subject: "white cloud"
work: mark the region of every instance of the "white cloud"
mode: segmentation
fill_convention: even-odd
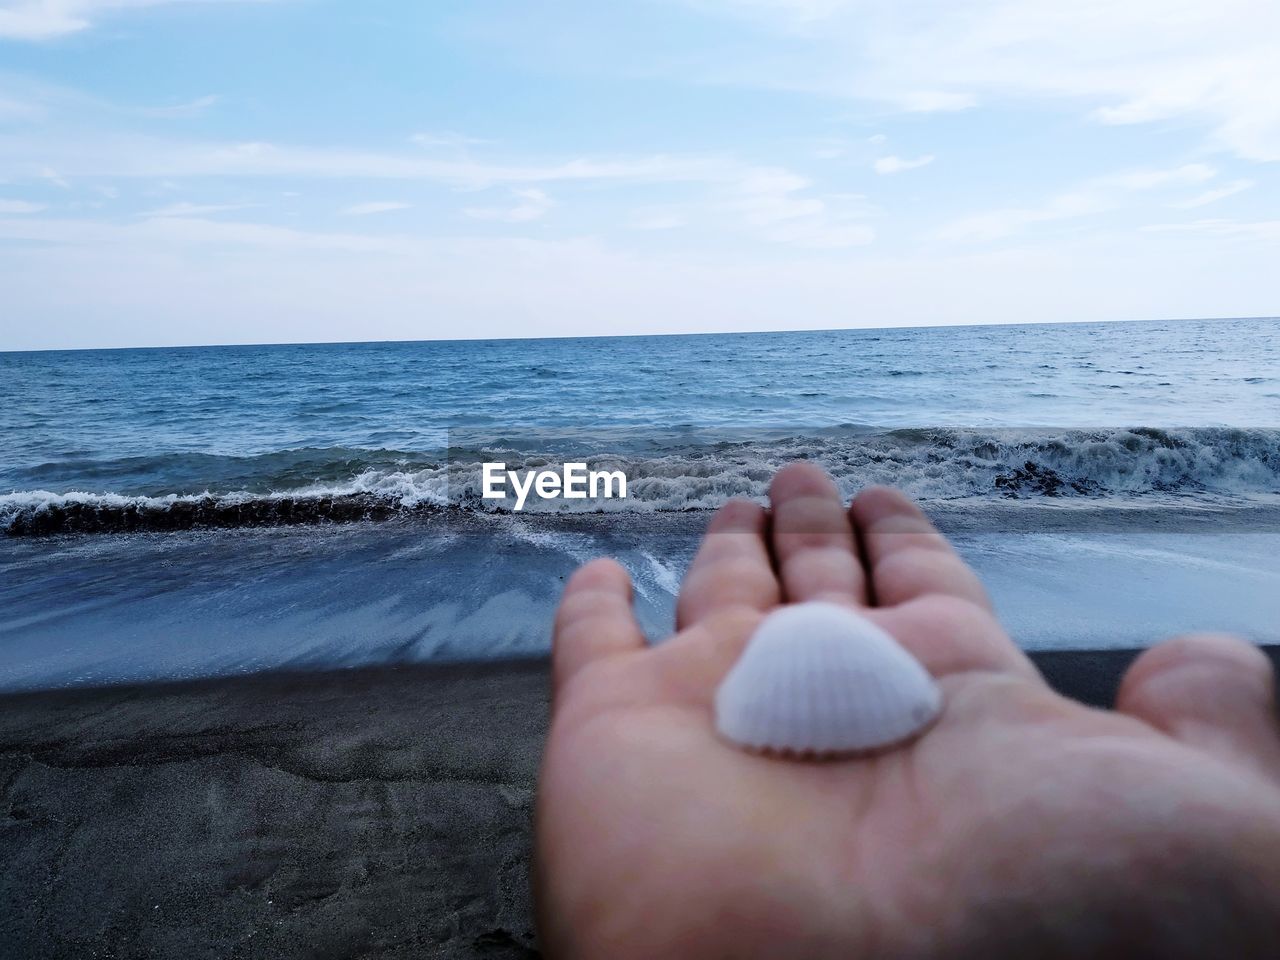
[[[897,0],[858,0],[849,2],[690,0],[698,9],[745,17],[758,30],[759,44],[712,69],[711,79],[879,101],[910,111],[959,109],[992,100],[1014,102],[1056,97],[1104,124],[1128,124],[1186,118],[1207,128],[1213,144],[1253,160],[1280,161],[1280,56],[1276,56],[1276,37],[1280,35],[1280,5],[1271,0],[1034,0],[929,0],[905,5]],[[784,45],[777,44],[778,29],[797,35]]]
[[[72,185],[53,168],[46,165],[38,168],[36,174],[37,178],[46,182],[63,190],[70,190]]]
[[[396,201],[374,201],[351,205],[343,209],[341,214],[351,216],[363,216],[408,209],[412,206],[407,203]]]
[[[782,18],[793,29],[802,30],[809,25],[825,20],[849,5],[848,0],[720,0],[716,3],[705,0],[693,0],[694,5],[710,7],[720,6],[728,8],[740,15],[768,20]]]
[[[246,209],[255,205],[246,203],[228,204],[195,204],[187,202],[179,202],[159,208],[139,213],[139,218],[181,218],[202,217],[217,213]]]
[[[905,159],[891,155],[876,159],[873,165],[876,174],[888,175],[925,166],[931,163],[935,159],[933,155],[925,155],[912,159]]]
[[[0,39],[27,40],[44,40],[83,30],[89,26],[89,21],[75,3],[61,3],[56,0],[11,0],[0,7]]]
[[[811,185],[807,179],[783,169],[763,169],[733,184],[733,196],[726,204],[740,212],[748,223],[767,225],[782,221],[818,215],[825,211],[821,199],[805,195],[804,191]]]
[[[180,2],[200,2],[213,3],[215,0],[0,0],[0,39],[27,41],[42,41],[54,39],[86,30],[104,13],[157,6]]]
[[[859,195],[818,196],[814,193],[808,180],[787,170],[762,168],[729,185],[719,206],[742,220],[760,239],[812,248],[837,248],[866,245],[874,241],[874,229],[863,221],[867,213],[865,198]]]
[[[0,135],[0,176],[21,179],[30,177],[32,170],[56,168],[61,176],[170,178],[227,176],[238,177],[351,178],[434,181],[471,189],[500,185],[517,187],[554,182],[715,182],[740,176],[749,166],[721,157],[679,156],[659,154],[610,158],[583,157],[549,162],[484,162],[465,157],[436,157],[416,153],[377,152],[336,147],[311,147],[263,142],[201,141],[125,134],[71,135],[42,132],[39,137]]]
[[[534,327],[544,336],[598,334],[605,315],[612,333],[727,331],[988,322],[1091,320],[1275,313],[1274,289],[1266,282],[1275,246],[1155,231],[1102,244],[902,256],[813,257],[777,249],[690,256],[683,250],[617,250],[597,241],[361,235],[183,218],[118,222],[10,218],[0,221],[0,241],[8,241],[0,261],[0,284],[6,307],[29,320],[0,330],[0,346],[7,348],[112,346],[173,343],[350,340],[352,315],[361,317],[360,336],[375,340],[526,335]],[[173,304],[183,303],[184,324],[173,324]]]
[[[686,216],[676,209],[651,208],[636,211],[628,223],[629,229],[644,231],[659,231],[675,229],[685,226],[687,222]]]
[[[944,224],[936,232],[941,240],[961,242],[982,242],[1003,239],[1014,235],[1035,224],[1086,216],[1103,212],[1110,208],[1097,195],[1076,192],[1059,195],[1034,208],[1004,208],[961,218]]]
[[[977,95],[950,91],[919,89],[901,91],[893,99],[898,106],[907,112],[912,113],[955,112],[971,109],[979,104]]]
[[[631,230],[648,231],[672,230],[693,223],[707,230],[719,230],[728,236],[811,249],[837,249],[867,245],[875,239],[875,231],[867,221],[871,211],[866,197],[859,194],[818,193],[809,180],[785,169],[761,167],[743,171],[740,176],[714,185],[708,197],[680,204],[657,205],[636,209],[627,224]]]
[[[24,214],[37,213],[47,208],[42,204],[18,200],[11,200],[0,198],[0,215]]]
[[[164,260],[167,253],[187,249],[218,247],[252,253],[263,248],[301,252],[335,251],[340,252],[384,252],[404,246],[403,240],[352,234],[300,230],[258,223],[210,220],[197,216],[173,216],[144,218],[127,225],[89,219],[0,220],[0,240],[29,241],[52,247],[93,249],[111,245],[150,252],[157,260]]]
[[[1199,163],[1188,163],[1175,168],[1138,170],[1119,173],[1090,180],[1090,186],[1106,188],[1117,188],[1124,191],[1140,191],[1172,186],[1202,183],[1212,179],[1217,172],[1207,164]]]
[[[766,238],[775,242],[790,244],[800,247],[818,250],[832,250],[866,246],[874,242],[876,235],[874,228],[869,224],[851,221],[846,222],[838,221],[797,220],[776,225],[766,234]]]
[[[35,119],[43,115],[43,109],[38,105],[6,96],[0,95],[0,121],[23,120]]]
[[[1207,205],[1249,189],[1255,185],[1254,181],[1247,179],[1238,179],[1218,188],[1205,191],[1187,200],[1173,203],[1169,206],[1179,209],[1191,209]]]
[[[555,205],[554,201],[544,190],[533,188],[510,190],[514,203],[508,206],[496,207],[469,207],[463,211],[466,216],[479,220],[491,220],[512,223],[528,222],[540,219],[548,213]]]
[[[442,147],[463,148],[491,143],[489,140],[473,137],[451,131],[443,131],[434,133],[416,133],[409,138],[410,142],[424,148]]]
[[[1072,190],[1052,196],[1043,203],[1033,207],[1003,208],[965,217],[944,224],[935,232],[940,240],[963,242],[982,242],[1002,239],[1015,235],[1036,224],[1079,218],[1108,212],[1122,207],[1129,194],[1203,182],[1215,176],[1213,169],[1204,164],[1192,163],[1173,168],[1129,171],[1093,178],[1082,183]]]
[[[220,98],[215,95],[206,95],[187,102],[166,106],[136,108],[136,112],[143,116],[160,119],[187,119],[200,116],[213,106],[218,103]]]
[[[868,244],[874,236],[863,199],[829,193],[792,171],[745,162],[732,156],[661,154],[627,156],[495,161],[471,156],[468,151],[438,153],[427,151],[385,152],[254,142],[200,141],[174,137],[41,130],[39,135],[0,135],[0,176],[22,181],[41,165],[56,165],[60,175],[72,178],[131,178],[167,181],[201,178],[250,178],[380,180],[426,181],[466,190],[506,187],[509,203],[475,203],[462,210],[469,218],[517,224],[540,220],[555,206],[550,189],[555,184],[580,184],[696,188],[701,194],[680,199],[682,222],[690,212],[735,236],[816,248],[835,248]],[[471,141],[455,135],[425,134],[416,138],[422,145]],[[392,208],[357,204],[348,214],[375,213]]]
[[[1199,233],[1227,237],[1237,237],[1261,241],[1280,241],[1280,220],[1256,221],[1241,221],[1223,218],[1197,220],[1188,223],[1147,225],[1141,228],[1144,232],[1157,233]]]
[[[656,154],[646,156],[578,157],[574,159],[496,162],[465,156],[440,156],[247,142],[195,141],[161,136],[54,134],[43,130],[39,136],[0,135],[0,177],[20,182],[56,163],[58,178],[130,178],[169,182],[197,178],[261,178],[425,181],[465,190],[507,187],[511,201],[506,204],[471,205],[462,212],[470,218],[524,224],[544,217],[555,204],[547,187],[556,183],[699,187],[704,195],[691,202],[722,215],[729,212],[758,239],[817,247],[853,246],[870,242],[874,232],[864,223],[865,203],[850,204],[848,197],[823,193],[807,179],[787,170],[748,163],[729,156]]]

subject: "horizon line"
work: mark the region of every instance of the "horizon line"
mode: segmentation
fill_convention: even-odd
[[[386,345],[432,343],[467,343],[578,340],[629,339],[657,337],[765,336],[783,334],[822,333],[839,333],[857,331],[948,329],[954,328],[1047,326],[1203,322],[1232,322],[1254,320],[1280,320],[1278,315],[1189,317],[1129,318],[1098,320],[1051,320],[999,321],[982,323],[888,324],[879,326],[802,328],[798,329],[599,334],[542,336],[472,337],[427,337],[416,339],[393,339],[239,342],[225,343],[147,344],[123,346],[0,348],[0,354],[50,353],[57,352],[102,352],[140,350],[178,350],[258,347]]]

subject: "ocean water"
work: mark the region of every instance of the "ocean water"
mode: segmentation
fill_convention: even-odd
[[[985,578],[1008,625],[1026,646],[1142,645],[1179,628],[1233,628],[1261,640],[1280,640],[1280,575],[1272,562],[1280,536],[1280,319],[1230,320],[589,339],[306,345],[0,354],[0,686],[21,687],[189,676],[281,667],[540,653],[546,648],[549,619],[563,577],[585,558],[611,552],[632,568],[644,626],[656,640],[669,630],[675,591],[709,511],[730,496],[762,497],[777,466],[801,457],[821,462],[849,495],[872,481],[900,485],[938,516]],[[569,460],[627,472],[627,499],[514,502],[480,497],[479,463],[499,459],[515,470]]]

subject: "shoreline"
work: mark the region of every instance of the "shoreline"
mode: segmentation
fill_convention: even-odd
[[[369,523],[47,537],[0,537],[0,689],[5,691],[234,675],[273,669],[335,669],[405,662],[450,662],[546,655],[556,603],[567,579],[584,561],[604,554],[619,560],[633,576],[636,615],[647,637],[661,638],[671,631],[679,586],[712,514],[700,514],[465,515]],[[1280,532],[1280,507],[1251,510],[1109,510],[1017,502],[996,509],[926,508],[982,580],[1006,628],[1026,650],[1124,649],[1181,631],[1211,628],[1235,632],[1261,643],[1280,643],[1280,572],[1274,563]]]
[[[3,501],[26,495],[18,492],[0,496],[0,535],[17,540],[63,542],[71,538],[228,532],[304,528],[321,533],[357,525],[412,525],[422,533],[488,536],[493,524],[520,523],[556,531],[588,532],[605,525],[629,525],[657,536],[701,536],[716,506],[628,506],[616,501],[614,507],[571,510],[518,509],[420,501],[405,505],[397,495],[368,493],[270,494],[245,498],[238,494],[209,494],[162,497],[104,494],[48,494],[45,502],[5,509]],[[988,495],[921,499],[919,504],[944,534],[1003,533],[1098,533],[1118,527],[1127,532],[1235,533],[1280,531],[1280,503],[1273,494],[1218,495],[1199,500],[1149,494],[1139,500],[1104,494],[1025,492],[997,485]]]
[[[104,956],[261,957],[536,957],[528,877],[537,768],[548,723],[549,685],[546,659],[440,664],[405,664],[320,672],[270,672],[225,678],[0,694],[0,859],[9,866],[0,879],[0,937],[14,958]],[[1054,687],[1091,705],[1109,704],[1122,673],[1138,650],[1036,651],[1031,656]],[[1280,647],[1267,647],[1272,662],[1280,662]]]

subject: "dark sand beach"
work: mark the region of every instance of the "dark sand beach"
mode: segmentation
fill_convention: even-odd
[[[380,667],[323,673],[280,673],[186,683],[16,694],[0,697],[0,941],[5,958],[525,957],[537,955],[528,882],[532,808],[539,757],[548,722],[547,664],[537,660],[448,665]],[[1036,653],[1038,666],[1059,690],[1091,704],[1108,704],[1134,650]]]

